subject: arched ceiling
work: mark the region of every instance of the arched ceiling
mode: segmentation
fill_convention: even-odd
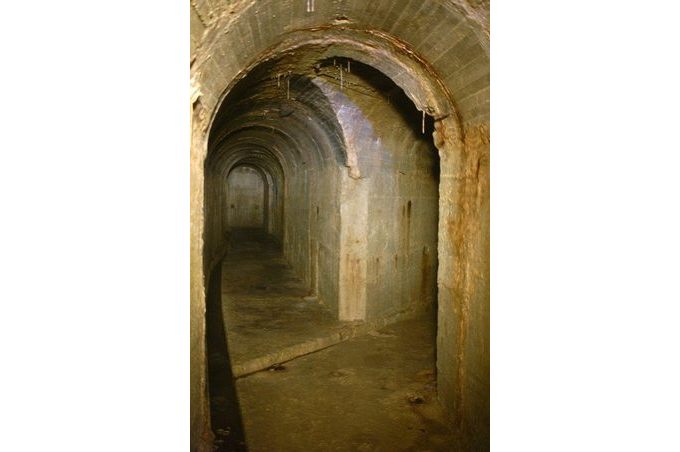
[[[266,165],[280,168],[283,176],[302,166],[321,167],[330,162],[341,165],[345,163],[343,135],[334,111],[325,95],[311,79],[322,72],[321,65],[309,61],[303,53],[287,55],[279,59],[267,61],[258,66],[236,85],[222,103],[222,107],[214,119],[210,135],[207,165],[216,165],[222,173],[231,166],[246,158]]]
[[[311,12],[307,0],[238,0],[221,2],[213,0],[194,0],[192,4],[192,41],[195,46],[192,56],[192,73],[204,98],[204,104],[210,111],[219,103],[221,95],[237,74],[249,71],[255,64],[293,47],[306,39],[313,40],[319,45],[333,46],[344,40],[343,56],[357,59],[380,70],[394,80],[411,98],[419,109],[445,116],[451,113],[445,103],[451,103],[461,124],[486,123],[489,118],[489,2],[485,0],[339,0],[314,0]],[[434,105],[442,96],[424,92],[418,81],[424,74],[414,73],[404,65],[395,65],[395,60],[402,57],[419,63],[442,88],[448,100],[440,105]],[[362,44],[353,48],[354,55],[348,53],[352,42]]]

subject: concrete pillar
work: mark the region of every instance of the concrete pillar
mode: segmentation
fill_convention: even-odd
[[[366,297],[368,234],[368,191],[369,186],[366,180],[353,178],[344,170],[341,179],[340,238],[339,303],[339,319],[345,321],[364,320],[366,316]]]

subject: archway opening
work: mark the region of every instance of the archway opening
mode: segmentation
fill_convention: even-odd
[[[227,225],[228,229],[239,228],[247,228],[264,229],[266,223],[265,219],[268,214],[267,210],[268,185],[265,178],[257,168],[246,165],[240,165],[231,170],[227,178]]]
[[[272,234],[269,220],[259,219],[270,236],[248,237],[232,234],[237,225],[226,213],[226,224],[205,220],[218,228],[213,235],[226,238],[227,250],[223,264],[222,312],[232,357],[231,369],[244,385],[251,374],[264,370],[285,370],[291,360],[359,337],[400,337],[410,343],[385,348],[384,353],[403,364],[401,372],[420,372],[421,395],[410,396],[416,404],[421,400],[435,400],[435,366],[440,157],[433,139],[434,123],[392,79],[374,67],[340,53],[328,53],[328,49],[312,46],[261,62],[230,89],[214,119],[209,138],[209,153],[206,162],[206,212],[224,218],[219,209],[237,209],[233,199],[247,199],[237,192],[247,185],[254,198],[277,192],[279,235]],[[260,429],[266,422],[258,423],[262,399],[244,388],[246,428]],[[389,380],[397,371],[380,359],[380,376],[365,377]],[[416,320],[391,332],[380,328]],[[262,200],[264,214],[274,201]],[[363,407],[368,419],[374,407]],[[276,237],[281,246],[279,254],[274,245]],[[369,371],[375,366],[367,365],[360,372]]]

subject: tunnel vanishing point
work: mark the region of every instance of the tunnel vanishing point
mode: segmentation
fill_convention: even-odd
[[[212,317],[222,313],[208,308],[211,284],[229,290],[218,271],[243,232],[252,231],[275,243],[305,292],[300,299],[321,309],[331,320],[361,331],[361,325],[386,325],[416,317],[425,312],[433,312],[433,360],[436,401],[457,441],[441,450],[489,450],[489,2],[483,0],[191,0],[191,18],[190,283],[191,451],[212,451],[216,429],[211,417],[211,388],[207,329]],[[223,319],[226,335],[230,335],[230,319]],[[231,265],[238,270],[238,256]]]

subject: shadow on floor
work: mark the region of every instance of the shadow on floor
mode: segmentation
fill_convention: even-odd
[[[208,382],[210,398],[211,424],[215,437],[214,450],[222,452],[247,451],[241,413],[232,372],[221,307],[221,264],[217,264],[210,276],[209,285],[206,300],[206,320],[208,360]]]

